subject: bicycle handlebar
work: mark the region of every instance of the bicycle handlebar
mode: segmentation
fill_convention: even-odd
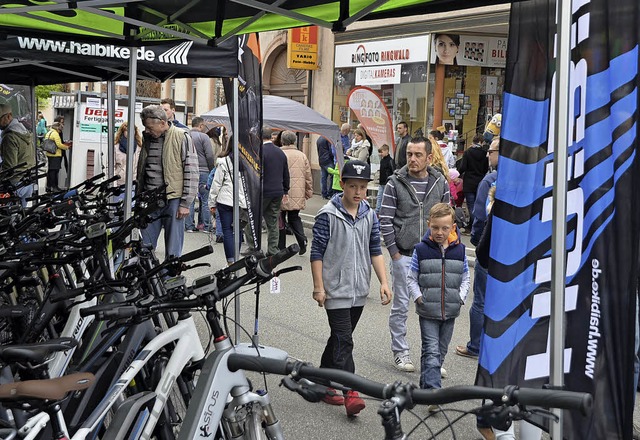
[[[592,396],[587,393],[559,390],[520,388],[511,386],[501,389],[476,386],[453,386],[453,387],[431,390],[415,389],[411,391],[413,401],[418,404],[429,405],[438,405],[465,400],[484,399],[491,399],[495,404],[512,405],[519,404],[562,409],[577,410],[587,416],[591,411],[593,400]],[[320,379],[339,383],[373,397],[381,399],[388,399],[393,397],[394,385],[378,383],[346,371],[326,368],[317,368],[304,364],[256,356],[236,354],[230,354],[228,360],[228,367],[231,372],[239,369],[283,375],[288,375],[295,371],[295,375],[316,381]]]

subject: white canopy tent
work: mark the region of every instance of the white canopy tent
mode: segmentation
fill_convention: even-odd
[[[328,139],[330,142],[335,143],[340,136],[338,125],[314,110],[296,101],[286,98],[273,95],[263,95],[263,125],[271,128],[292,131],[317,134]],[[202,114],[201,117],[210,125],[224,126],[231,131],[231,125],[227,104]]]

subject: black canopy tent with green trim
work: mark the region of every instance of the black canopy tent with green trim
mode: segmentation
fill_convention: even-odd
[[[360,19],[378,19],[463,9],[502,3],[508,3],[502,0],[297,0],[193,0],[189,1],[171,0],[105,0],[45,1],[17,0],[0,6],[0,27],[4,32],[17,35],[38,33],[108,40],[124,46],[139,46],[152,41],[187,39],[202,44],[215,45],[238,34],[281,29],[313,24],[339,31]]]

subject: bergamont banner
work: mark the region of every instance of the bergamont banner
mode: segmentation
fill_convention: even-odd
[[[240,49],[238,59],[239,64],[238,81],[238,104],[239,126],[232,129],[234,137],[238,136],[239,149],[240,177],[246,196],[248,218],[253,244],[257,250],[261,244],[262,192],[262,124],[263,118],[262,95],[261,55],[258,37],[256,33],[240,36],[238,44]],[[223,83],[230,121],[233,121],[234,106],[233,93],[233,81],[229,78],[224,78]]]
[[[638,141],[638,44],[640,2],[623,0],[573,0],[572,10],[568,153],[566,261],[564,360],[564,389],[592,393],[595,407],[591,417],[564,411],[564,437],[571,439],[631,439],[634,395],[634,345],[638,267],[638,243],[640,236]],[[555,293],[550,292],[552,228],[555,113],[556,59],[554,54],[556,1],[535,0],[512,3],[500,151],[485,307],[484,334],[482,338],[477,384],[499,387],[509,384],[541,388],[550,382],[550,304]]]

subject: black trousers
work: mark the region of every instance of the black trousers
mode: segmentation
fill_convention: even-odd
[[[300,211],[298,209],[293,211],[281,211],[281,224],[284,225],[289,224],[299,246],[301,247],[306,246],[307,238],[304,233],[304,228],[301,219],[299,215]],[[279,249],[284,249],[286,246],[286,226],[279,230],[279,240],[278,245]]]
[[[61,166],[62,161],[62,157],[48,157],[48,168],[47,175],[46,188],[50,190],[53,189],[57,189],[59,184],[59,173]]]
[[[321,359],[320,368],[331,368],[343,370],[353,373],[355,372],[355,367],[353,357],[353,340],[352,336],[363,311],[363,306],[340,309],[326,310],[331,332]]]

